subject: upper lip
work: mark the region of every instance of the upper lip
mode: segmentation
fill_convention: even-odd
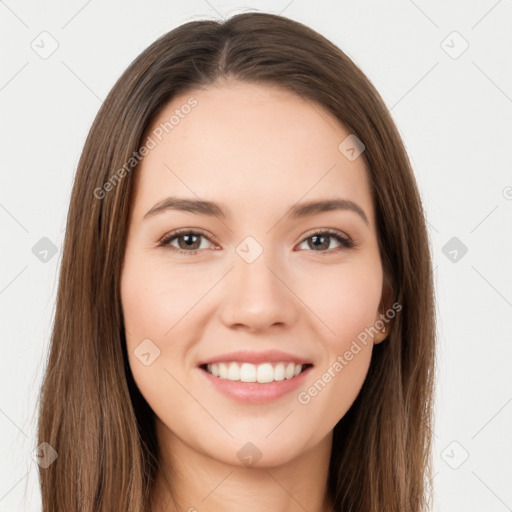
[[[198,363],[198,366],[202,366],[208,364],[223,362],[231,362],[231,361],[243,363],[244,362],[255,364],[270,362],[292,362],[296,364],[313,364],[308,359],[292,354],[277,350],[271,350],[259,352],[244,350],[235,351],[226,353],[203,360]]]

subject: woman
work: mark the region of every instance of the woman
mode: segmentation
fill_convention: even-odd
[[[40,473],[43,511],[284,510],[335,511],[423,511],[427,506],[426,480],[429,476],[435,332],[431,260],[423,210],[413,173],[399,134],[381,98],[366,77],[340,49],[306,26],[277,15],[245,12],[223,22],[197,21],[182,25],[157,40],[135,60],[116,83],[96,116],[79,163],[70,204],[50,356],[41,394],[38,439],[54,447],[59,457]]]

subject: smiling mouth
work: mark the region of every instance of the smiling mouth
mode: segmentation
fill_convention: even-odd
[[[270,383],[278,381],[289,380],[304,372],[309,368],[313,366],[312,364],[296,364],[292,362],[266,362],[259,364],[245,363],[240,363],[233,361],[227,361],[218,363],[204,364],[199,367],[210,374],[222,380],[236,381],[250,383]]]

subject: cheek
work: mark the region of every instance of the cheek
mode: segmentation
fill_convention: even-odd
[[[325,356],[316,371],[315,379],[308,388],[302,389],[297,401],[307,409],[310,421],[323,421],[332,428],[344,415],[355,400],[366,377],[370,362],[373,346],[371,329],[375,324],[381,299],[382,279],[382,271],[379,260],[373,259],[371,263],[341,267],[326,273],[308,281],[307,304],[320,320]]]
[[[376,279],[360,276],[345,283],[343,290],[339,290],[332,303],[330,311],[334,333],[333,341],[330,345],[339,353],[346,350],[354,339],[371,342],[368,331],[375,323],[381,296],[381,283]]]
[[[182,323],[189,323],[194,314],[194,306],[200,297],[206,293],[209,285],[206,281],[203,273],[187,272],[177,266],[173,268],[160,262],[153,262],[149,264],[150,259],[139,256],[134,258],[127,262],[123,271],[121,282],[121,296],[126,330],[135,338],[149,338],[153,337],[161,341],[172,337],[176,331],[180,329]]]
[[[197,298],[198,291],[192,286],[185,286],[177,271],[170,272],[155,264],[149,265],[140,258],[133,258],[125,263],[121,279],[121,297],[126,337],[127,352],[130,368],[137,387],[151,408],[162,421],[169,423],[169,418],[164,418],[174,410],[188,411],[194,403],[180,385],[183,380],[183,356],[189,339],[195,339],[192,331],[193,317],[191,309]]]
[[[318,324],[327,347],[331,352],[342,353],[355,337],[375,323],[381,298],[383,275],[379,257],[358,259],[341,265],[323,268],[297,283],[298,294],[319,320]]]
[[[212,276],[205,277],[205,273],[186,266],[170,265],[133,251],[126,259],[121,278],[121,297],[128,354],[134,378],[140,377],[146,379],[153,373],[140,370],[145,368],[137,358],[141,344],[145,342],[149,349],[158,355],[151,367],[165,369],[173,373],[183,373],[188,362],[184,358],[188,353],[187,348],[200,338],[200,332],[203,327],[201,318],[203,299],[215,283]],[[167,377],[167,388],[171,377],[164,370]]]

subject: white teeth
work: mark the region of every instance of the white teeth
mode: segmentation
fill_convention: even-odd
[[[285,378],[285,367],[283,363],[279,363],[275,366],[274,371],[274,380],[279,381],[284,380]]]
[[[219,372],[219,377],[225,379],[227,379],[228,375],[228,368],[226,364],[224,363],[219,363],[219,368],[218,366]]]
[[[266,383],[274,381],[274,372],[271,363],[264,363],[257,366],[257,382],[262,383]]]
[[[234,381],[236,380],[240,380],[240,372],[238,364],[234,362],[231,362],[228,367],[228,373],[227,378]]]
[[[243,382],[256,382],[257,380],[257,370],[255,365],[247,363],[243,363],[241,366],[240,371],[240,380]]]
[[[264,363],[257,365],[249,363],[243,363],[240,365],[236,362],[223,362],[219,363],[207,364],[207,371],[217,377],[234,381],[251,382],[268,383],[293,378],[301,373],[303,366],[299,364],[280,362],[274,365],[271,363]]]

